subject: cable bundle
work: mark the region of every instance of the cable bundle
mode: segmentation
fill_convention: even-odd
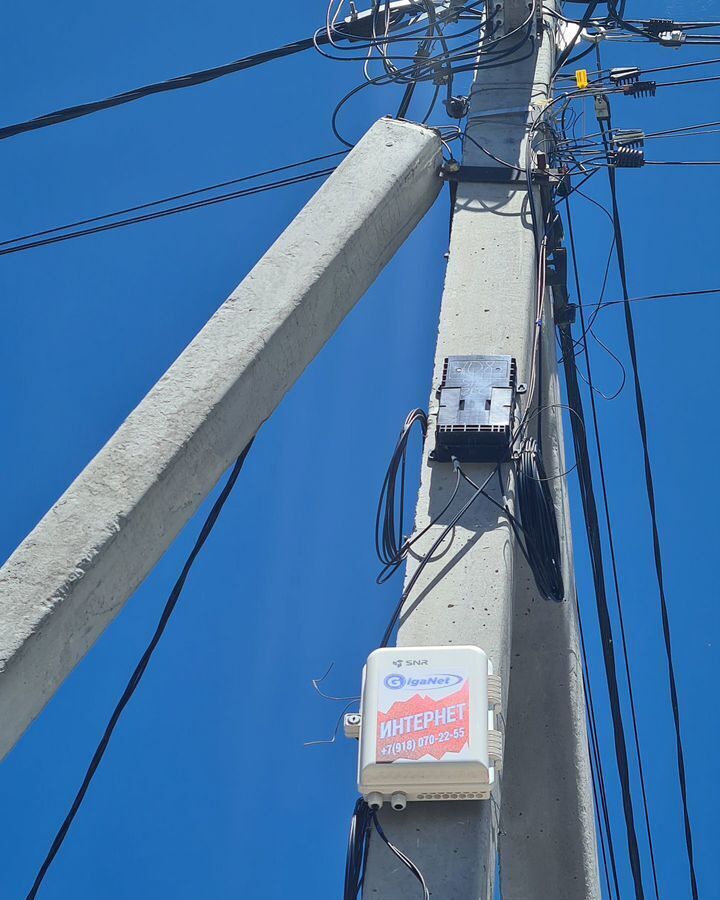
[[[344,37],[337,24],[344,0],[330,0],[325,28],[317,31],[316,36],[338,51],[347,50],[346,54],[333,54],[318,46],[318,51],[328,58],[363,62],[364,81],[342,99],[333,113],[332,128],[339,140],[347,146],[353,145],[341,135],[337,125],[338,115],[347,102],[360,91],[369,86],[402,85],[406,89],[397,114],[398,118],[406,118],[416,84],[429,83],[435,86],[429,108],[421,120],[417,115],[411,117],[424,123],[429,121],[442,90],[446,93],[445,109],[459,109],[453,94],[453,81],[457,74],[519,62],[516,52],[527,47],[524,59],[533,55],[535,42],[534,6],[519,27],[504,33],[494,12],[489,15],[480,0],[445,9],[437,9],[432,0],[420,0],[410,9],[408,20],[393,20],[388,6],[373,0],[367,42],[354,41],[346,48],[337,44]],[[455,139],[460,133],[458,126],[447,126]],[[375,64],[381,71],[375,75],[370,70]]]
[[[343,900],[357,900],[361,895],[362,885],[368,849],[368,837],[372,819],[372,812],[364,799],[359,798],[356,803],[351,821],[348,839]]]
[[[562,556],[556,514],[547,476],[539,448],[534,438],[526,438],[521,445],[517,462],[517,484],[520,519],[525,540],[524,545],[525,554],[532,569],[538,589],[545,599],[561,603],[565,598],[562,572]]]
[[[424,438],[427,431],[427,415],[422,409],[416,409],[408,414],[399,436],[388,467],[380,494],[376,518],[375,544],[378,557],[384,566],[377,578],[377,583],[381,584],[390,578],[405,559],[411,542],[405,540],[403,532],[404,518],[404,498],[407,446],[414,425],[419,424]]]
[[[413,875],[419,883],[423,892],[423,900],[429,900],[430,894],[422,873],[413,861],[388,839],[378,820],[376,812],[370,808],[363,798],[359,798],[356,803],[351,821],[348,842],[343,900],[357,900],[362,896],[364,876],[366,870],[370,831],[373,826],[381,840],[394,855]]]

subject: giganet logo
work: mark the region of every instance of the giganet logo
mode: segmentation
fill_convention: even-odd
[[[393,673],[385,677],[384,681],[384,685],[391,690],[399,690],[403,688],[414,689],[421,688],[424,690],[436,690],[450,687],[462,684],[464,680],[463,675],[447,674],[427,675],[423,677],[406,677],[398,673]]]

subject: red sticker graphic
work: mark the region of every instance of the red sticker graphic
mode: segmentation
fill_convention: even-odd
[[[390,762],[401,759],[417,760],[428,754],[438,760],[447,754],[460,752],[468,743],[469,733],[469,686],[466,679],[461,690],[437,700],[427,696],[415,695],[408,700],[395,702],[387,712],[378,711],[377,734],[377,763]]]

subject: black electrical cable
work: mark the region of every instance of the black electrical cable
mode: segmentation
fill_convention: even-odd
[[[694,161],[690,160],[686,161],[657,161],[645,160],[644,164],[653,166],[720,166],[720,160],[716,161]]]
[[[504,44],[510,36],[524,30],[524,34],[515,45],[494,50],[493,46],[498,40],[490,41],[490,45],[485,41],[479,46],[477,41],[472,41],[460,47],[453,48],[451,53],[441,53],[429,56],[420,63],[414,56],[412,64],[400,69],[396,68],[391,75],[387,71],[374,78],[366,76],[366,80],[349,91],[336,105],[331,118],[331,128],[336,138],[349,149],[355,145],[342,135],[338,127],[338,118],[345,105],[356,95],[370,86],[382,86],[395,83],[406,85],[423,81],[435,81],[440,70],[451,76],[456,73],[468,71],[476,72],[482,69],[494,68],[515,63],[532,55],[534,46],[532,34],[532,10],[526,21],[503,37]],[[525,56],[509,60],[505,59],[530,42],[530,52]],[[464,59],[471,60],[470,64],[465,66],[458,65]]]
[[[427,429],[427,415],[422,409],[415,409],[407,416],[394,450],[382,486],[376,516],[375,543],[377,555],[384,567],[377,580],[382,583],[401,565],[407,551],[404,533],[404,517],[406,461],[408,442],[415,425],[419,425],[422,437],[425,437]]]
[[[627,748],[618,683],[612,626],[607,596],[599,515],[595,496],[583,405],[575,362],[573,341],[569,325],[561,325],[559,329],[568,403],[575,413],[571,418],[571,426],[582,506],[588,541],[607,687],[609,696],[617,766],[620,783],[630,862],[636,900],[644,900],[642,869],[634,813]]]
[[[525,549],[539,591],[546,600],[562,602],[565,597],[562,569],[562,554],[556,513],[547,475],[537,441],[528,436],[521,444],[516,463],[519,518],[526,536]]]
[[[5,241],[6,246],[0,246],[0,257],[77,238],[101,233],[136,224],[151,221],[184,212],[204,208],[228,201],[264,193],[279,188],[302,184],[315,179],[329,176],[336,169],[333,167],[259,185],[248,188],[144,214],[75,231],[68,232],[8,246],[12,241]]]
[[[448,522],[425,555],[421,559],[412,575],[409,579],[398,601],[386,628],[379,646],[384,648],[388,645],[401,614],[405,603],[427,565],[434,557],[438,549],[478,498],[484,494],[485,489],[497,472],[497,466]],[[457,463],[454,464],[457,472]]]
[[[689,79],[666,82],[658,82],[656,85],[657,88],[661,88],[673,86],[683,86],[706,83],[710,83],[720,81],[720,76],[709,76],[703,78]]]
[[[63,108],[29,120],[0,128],[0,140],[65,122],[161,93],[168,92],[198,85],[310,49],[319,44],[331,43],[326,35],[302,39],[276,48],[251,55],[223,65],[193,72],[167,80],[146,85],[100,100]],[[347,38],[352,37],[356,28],[352,23],[343,23],[338,30],[338,36]],[[356,27],[362,27],[362,22]]]
[[[457,472],[454,488],[446,504],[431,520],[426,526],[410,538],[405,538],[404,533],[405,484],[407,445],[414,425],[419,424],[424,439],[427,429],[427,416],[423,410],[415,409],[407,417],[399,436],[384,479],[380,494],[376,516],[375,538],[376,554],[384,566],[376,580],[378,584],[382,584],[392,576],[406,558],[411,547],[439,521],[455,501],[459,488],[461,473]]]
[[[637,348],[627,275],[627,269],[617,193],[616,171],[611,166],[608,171],[613,226],[616,240],[615,245],[623,297],[626,331],[633,375],[637,415],[643,453],[646,490],[650,515],[654,558],[661,612],[661,616],[676,743],[676,754],[679,784],[683,810],[683,821],[691,891],[694,900],[699,898],[687,789],[687,780],[676,678],[675,674],[669,613],[665,589],[663,559],[660,538],[653,476],[642,387],[640,378]],[[599,122],[606,147],[612,130],[612,121],[608,118]],[[598,68],[602,69],[599,47],[597,48]]]
[[[582,31],[589,23],[596,9],[599,4],[599,0],[593,0],[593,2],[589,2],[587,8],[578,24],[578,30],[576,34],[565,49],[559,54],[552,72],[551,80],[566,63],[571,54],[581,37]]]
[[[377,833],[388,848],[398,859],[413,875],[419,883],[423,892],[423,900],[430,900],[430,893],[426,882],[420,870],[414,862],[387,838],[378,820],[377,814],[374,810],[372,813],[372,822]]]
[[[430,894],[423,875],[418,867],[408,856],[389,840],[378,820],[376,811],[370,807],[364,799],[359,798],[356,803],[350,825],[346,862],[343,900],[358,900],[362,895],[368,855],[370,831],[373,826],[379,837],[396,858],[410,871],[420,884],[423,891],[423,900],[429,900]]]
[[[193,565],[212,530],[239,476],[253,442],[253,437],[236,461],[226,482],[214,503],[202,527],[194,545],[167,600],[154,633],[112,714],[89,765],[80,787],[62,824],[59,829],[28,893],[27,900],[34,900],[51,865],[60,849],[79,810],[96,772],[104,756],[123,711],[133,696],[162,637],[169,620],[176,606]]]
[[[13,244],[61,232],[66,230],[115,218],[120,216],[172,202],[238,184],[308,165],[348,154],[347,148],[331,153],[318,156],[308,159],[233,179],[218,182],[208,186],[187,191],[128,207],[112,212],[70,222],[60,226],[56,226],[18,236],[0,241],[0,248]]]
[[[689,297],[720,294],[720,288],[713,288],[702,290],[679,291],[641,296],[637,297],[631,297],[626,300],[620,300],[602,301],[596,304],[586,304],[586,306],[596,306],[600,309],[616,305],[621,305],[627,302],[632,303],[645,302],[684,297]]]
[[[167,80],[143,86],[100,100],[63,108],[26,121],[6,126],[0,128],[0,140],[55,125],[158,94],[198,85],[312,48],[314,44],[313,38],[308,38],[276,48],[248,56],[227,64],[194,72]]]
[[[588,657],[584,634],[580,602],[576,592],[576,604],[583,670],[583,687],[588,725],[588,744],[595,799],[596,814],[600,836],[608,896],[608,900],[612,900],[613,893],[610,884],[610,874],[612,874],[616,900],[621,899],[613,835],[610,819],[603,763],[600,748]],[[610,869],[608,869],[608,856],[610,861]],[[598,806],[598,796],[600,801]]]
[[[372,811],[364,799],[359,798],[356,802],[350,826],[346,859],[343,900],[359,900],[361,894],[369,844],[368,838],[372,820]]]
[[[499,502],[478,485],[460,466],[454,459],[454,466],[465,481],[475,490],[480,492],[484,498],[506,515],[513,530],[517,544],[531,569],[540,592],[546,600],[562,603],[564,591],[560,566],[558,565],[556,573],[552,573],[550,577],[544,576],[540,569],[554,567],[557,559],[548,559],[542,555],[541,548],[545,538],[536,531],[532,531],[533,521],[539,518],[534,514],[527,526],[521,521],[522,509],[519,520],[510,510],[508,504]],[[505,495],[501,468],[499,465],[495,470],[500,487],[500,494]],[[557,523],[546,521],[544,526],[557,533]],[[556,585],[554,591],[545,585],[555,579]],[[532,557],[527,548],[534,544]],[[536,478],[538,482],[542,480],[547,484],[550,479]],[[541,472],[545,471],[541,462]],[[558,578],[560,587],[556,588]]]
[[[594,437],[601,485],[601,490],[615,596],[621,635],[621,643],[631,714],[634,741],[643,806],[644,817],[656,900],[660,895],[651,825],[642,752],[640,742],[635,699],[627,641],[613,529],[612,525],[605,469],[589,349],[587,341],[587,333],[578,264],[572,217],[569,202],[566,209],[571,255],[582,330],[581,342],[585,357],[586,379],[589,387]]]
[[[687,790],[687,779],[680,716],[679,703],[673,656],[671,631],[665,585],[662,552],[660,538],[653,476],[642,387],[640,379],[636,340],[627,277],[627,271],[616,184],[616,171],[612,168],[608,169],[614,226],[616,237],[616,253],[623,295],[626,330],[630,354],[638,420],[642,444],[647,497],[650,511],[654,559],[660,602],[663,634],[667,661],[670,693],[676,742],[677,766],[683,810],[684,831],[692,897],[697,900],[699,896]]]

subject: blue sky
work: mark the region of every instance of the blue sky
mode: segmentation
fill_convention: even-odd
[[[307,750],[302,742],[330,735],[337,710],[314,695],[309,682],[335,661],[331,690],[354,694],[363,660],[379,639],[401,582],[376,588],[373,531],[376,497],[395,436],[409,408],[427,403],[447,237],[447,198],[445,194],[262,431],[239,484],[196,567],[168,631],[122,723],[41,896],[50,900],[117,900],[121,898],[326,897],[339,896],[348,818],[354,801],[354,747],[344,743]],[[0,555],[6,557],[127,415],[313,192],[305,185],[0,259],[0,363],[4,375]],[[328,122],[336,101],[362,77],[355,64],[332,63],[308,53],[204,86],[145,101],[0,144],[0,239],[337,149]],[[712,413],[719,307],[713,297],[636,305],[635,314],[659,506],[702,898],[720,897],[716,816],[720,792],[712,767],[720,731],[716,689],[720,620],[714,562],[719,488],[711,456],[719,425]],[[277,16],[222,1],[125,3],[120,14],[103,5],[79,2],[66,9],[41,0],[7,9],[3,57],[3,124],[230,59],[310,34],[323,17],[325,4],[285,5]],[[0,768],[0,897],[23,898],[198,530],[194,521]],[[599,404],[662,897],[688,898],[667,683],[633,398],[629,388],[616,400]],[[720,169],[647,167],[618,177],[632,294],[720,286],[714,211]],[[650,101],[619,100],[614,107],[615,125],[656,130],[716,118],[718,86],[669,88]],[[573,481],[578,583],[590,639],[592,669],[619,855],[624,844],[587,559]],[[587,302],[597,297],[610,241],[609,223],[595,207],[579,199],[574,211]],[[354,137],[398,103],[395,89],[367,91],[348,109],[344,127]],[[719,159],[719,141],[709,137],[654,142],[647,152],[652,159]],[[718,16],[719,3],[635,0],[627,5],[632,16]],[[660,65],[689,60],[693,54],[627,44],[605,51],[605,63]],[[603,312],[597,333],[626,361],[621,310]],[[597,346],[592,350],[597,384],[611,394],[618,382],[618,366]],[[606,203],[606,182],[600,174],[589,192]],[[614,270],[606,296],[620,296]]]

